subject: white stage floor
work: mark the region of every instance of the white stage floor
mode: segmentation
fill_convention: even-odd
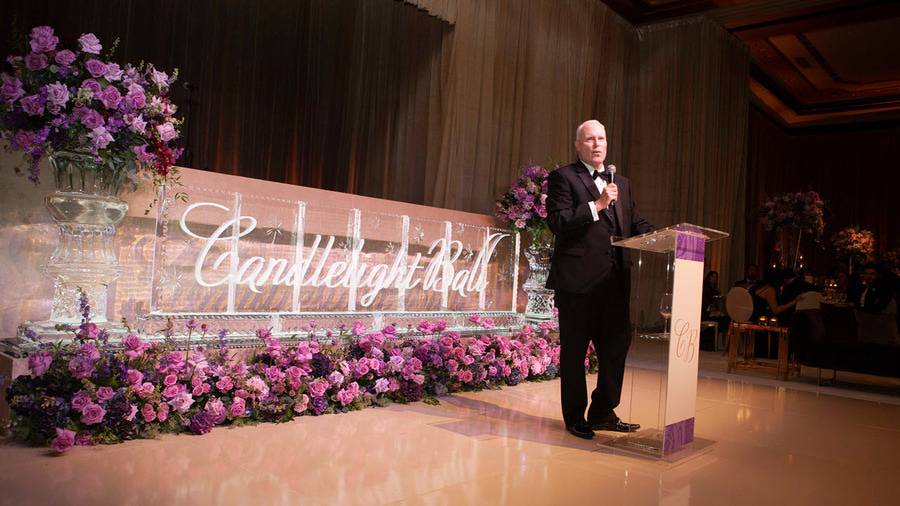
[[[674,464],[626,455],[604,445],[613,434],[600,432],[593,442],[575,438],[564,432],[559,411],[559,380],[445,397],[438,407],[421,403],[318,417],[305,417],[290,423],[216,429],[209,436],[170,436],[103,447],[75,448],[63,457],[48,457],[45,450],[12,445],[0,445],[0,505],[66,504],[373,504],[656,505],[877,505],[900,504],[900,480],[896,480],[900,448],[900,398],[868,393],[826,394],[799,383],[733,376],[728,379],[700,377],[695,436],[716,442],[702,452]],[[653,370],[628,368],[624,405],[634,396],[631,421],[653,424],[660,373]],[[643,350],[635,354],[636,364],[653,354]]]

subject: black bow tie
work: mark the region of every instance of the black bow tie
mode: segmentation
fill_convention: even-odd
[[[598,177],[599,178],[603,179],[606,183],[610,183],[611,181],[611,174],[605,171],[601,172],[602,171],[594,171],[592,177],[595,181]]]

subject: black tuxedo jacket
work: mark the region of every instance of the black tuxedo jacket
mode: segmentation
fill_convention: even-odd
[[[551,172],[549,176],[547,206],[547,222],[556,239],[551,265],[546,287],[551,289],[578,294],[588,293],[602,281],[609,278],[615,271],[619,271],[627,286],[630,275],[630,260],[626,250],[611,246],[611,238],[615,234],[615,223],[610,209],[598,211],[600,219],[594,222],[588,203],[599,198],[600,194],[586,166],[579,161]],[[613,208],[624,238],[652,231],[653,227],[637,213],[629,178],[616,174],[614,180],[618,188],[618,198]]]

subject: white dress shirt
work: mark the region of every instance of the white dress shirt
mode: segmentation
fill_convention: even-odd
[[[607,184],[607,182],[602,178],[598,177],[593,180],[599,192],[602,194]],[[598,210],[594,201],[590,201],[588,204],[594,221],[600,220]],[[591,165],[583,161],[580,162],[588,169],[590,175],[593,177],[595,170]],[[599,172],[605,172],[605,167],[601,165]]]

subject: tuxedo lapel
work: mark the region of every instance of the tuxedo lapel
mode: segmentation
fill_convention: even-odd
[[[621,232],[626,238],[629,234],[630,231],[626,230],[625,222],[623,216],[623,204],[620,203],[620,200],[616,200],[614,207],[613,205],[614,209],[619,225],[621,228]],[[622,197],[627,196],[628,187],[622,186],[619,193]]]
[[[596,200],[600,198],[600,194],[593,179],[584,164],[579,161],[576,166],[577,175],[591,195],[593,200]]]

